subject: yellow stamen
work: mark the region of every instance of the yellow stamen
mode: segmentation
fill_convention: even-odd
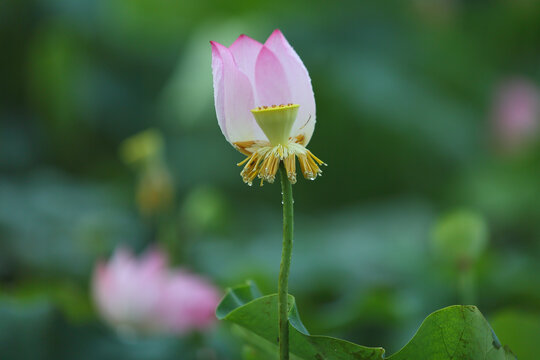
[[[296,154],[292,153],[284,159],[284,164],[287,172],[287,176],[292,184],[295,184],[297,180],[296,177]]]
[[[324,165],[326,166],[327,164],[323,162],[323,161],[318,158],[308,150],[309,151],[307,151],[310,156],[319,164],[317,165]]]
[[[283,161],[289,181],[294,184],[297,180],[296,173],[296,156],[298,158],[303,176],[307,179],[313,180],[322,174],[321,165],[327,165],[314,155],[302,145],[297,143],[298,138],[290,138],[286,145],[281,144],[273,146],[269,143],[259,142],[249,150],[253,150],[238,166],[244,165],[241,175],[244,182],[251,186],[255,178],[261,178],[261,187],[264,182],[273,183],[281,161]],[[236,142],[235,146],[240,146]]]

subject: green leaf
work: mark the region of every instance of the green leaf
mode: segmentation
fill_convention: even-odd
[[[277,346],[278,333],[277,294],[255,298],[258,291],[253,283],[248,284],[229,290],[216,311],[218,318],[230,321]],[[296,306],[294,297],[289,295],[290,346],[291,353],[301,359],[382,359],[385,350],[381,348],[370,348],[357,345],[347,341],[324,336],[314,336],[310,335],[300,320]]]
[[[424,321],[417,332],[407,345],[395,354],[388,358],[392,360],[419,359],[438,359],[442,360],[463,359],[509,360],[516,358],[507,347],[503,347],[488,323],[476,306],[453,305],[437,311],[429,315]]]
[[[347,341],[325,336],[310,335],[300,319],[294,297],[289,295],[290,349],[293,359],[338,360],[360,359],[365,360],[379,360],[383,359],[400,360],[437,360],[466,359],[505,360],[516,359],[510,350],[502,346],[489,325],[478,309],[473,306],[452,306],[436,311],[426,318],[415,335],[408,344],[395,354],[389,357],[384,357],[385,349],[361,346]],[[237,325],[237,331],[260,350],[277,349],[278,333],[277,295],[259,296],[260,292],[252,282],[229,290],[216,310],[218,319],[229,321]]]

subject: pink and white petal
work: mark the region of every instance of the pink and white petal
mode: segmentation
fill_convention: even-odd
[[[216,42],[211,42],[213,56],[214,90],[216,111],[221,129],[226,138],[231,144],[238,141],[261,140],[265,140],[266,138],[256,123],[250,111],[254,106],[254,96],[250,81],[247,76],[237,67],[232,54],[228,48]]]
[[[229,48],[239,69],[245,74],[246,74],[253,88],[255,85],[255,66],[258,55],[263,45],[259,42],[246,35],[240,35],[234,43]]]
[[[161,313],[164,322],[170,331],[178,333],[182,333],[198,329],[202,330],[212,325],[215,321],[215,309],[219,301],[220,295],[216,288],[214,287],[203,278],[180,270],[172,271],[162,300]]]
[[[216,113],[218,119],[218,123],[223,134],[228,141],[229,139],[226,129],[225,120],[224,95],[224,88],[223,61],[221,57],[220,53],[215,45],[211,41],[212,47],[212,62],[213,84]]]
[[[100,313],[106,321],[114,324],[120,316],[118,314],[121,307],[118,306],[119,300],[118,302],[117,280],[114,273],[111,271],[111,267],[108,264],[99,262],[94,270],[92,282],[92,289],[93,297]]]
[[[283,67],[276,54],[266,46],[263,46],[257,58],[255,70],[256,106],[266,106],[292,103],[292,95],[290,89],[290,85]]]
[[[316,119],[315,118],[316,113],[315,100],[310,77],[308,72],[301,59],[288,42],[280,30],[276,29],[267,40],[264,46],[270,49],[277,57],[282,65],[287,78],[292,98],[288,102],[299,104],[300,106],[296,122],[293,126],[291,135],[294,136],[301,134],[305,136],[305,141],[304,146],[308,143],[313,133]]]

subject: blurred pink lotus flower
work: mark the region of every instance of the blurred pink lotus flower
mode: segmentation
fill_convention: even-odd
[[[122,333],[166,333],[183,334],[191,331],[209,329],[215,321],[214,311],[219,301],[220,295],[217,289],[202,277],[177,269],[169,269],[165,254],[157,249],[149,250],[139,258],[135,258],[131,252],[124,248],[118,248],[108,263],[98,263],[95,269],[92,281],[92,289],[95,302],[102,317],[112,326]]]
[[[273,182],[280,162],[283,161],[290,181],[296,183],[296,157],[298,157],[303,176],[313,181],[322,171],[318,166],[325,164],[305,148],[310,140],[315,126],[315,101],[309,74],[300,58],[279,30],[275,30],[263,44],[243,34],[228,48],[212,40],[212,63],[215,105],[219,125],[224,136],[236,149],[248,157],[242,164],[246,164],[241,174],[245,183],[250,185],[257,176],[262,181]]]
[[[493,111],[494,132],[499,144],[505,150],[516,150],[525,145],[534,137],[537,135],[540,119],[540,92],[535,84],[525,79],[518,78],[514,78],[505,81],[501,84],[496,92]]]

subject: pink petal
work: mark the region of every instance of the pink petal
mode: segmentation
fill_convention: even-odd
[[[164,262],[165,258],[163,254],[156,251],[147,251],[139,260],[133,256],[131,251],[125,248],[118,248],[108,264],[98,263],[94,272],[92,287],[94,298],[100,312],[105,319],[114,326],[124,326],[139,330],[158,330],[159,326],[156,322],[158,301],[162,291],[163,285],[168,273]]]
[[[256,123],[250,111],[254,106],[254,96],[250,82],[246,74],[240,71],[236,64],[232,54],[228,48],[216,42],[211,42],[213,59],[212,61],[214,81],[214,90],[216,111],[219,124],[223,133],[227,140],[231,143],[242,141],[265,139],[264,135]]]
[[[526,79],[515,78],[509,79],[502,83],[497,92],[494,107],[494,117],[497,134],[503,146],[507,146],[507,150],[518,149],[520,145],[526,144],[528,140],[535,136],[536,130],[539,126],[540,104],[540,93],[534,84]]]
[[[306,145],[313,133],[315,124],[315,100],[310,78],[308,72],[300,58],[284,37],[280,30],[276,29],[266,41],[264,46],[272,51],[279,60],[285,72],[291,94],[291,98],[287,102],[295,103],[300,105],[297,119],[293,127],[291,135],[295,136],[302,133],[306,139]]]
[[[266,106],[292,103],[292,96],[286,74],[283,67],[278,58],[268,47],[263,46],[257,58],[255,70],[255,77],[257,106]]]
[[[225,121],[224,98],[224,90],[223,67],[223,62],[218,50],[216,46],[211,41],[212,47],[212,61],[213,83],[215,103],[216,112],[218,120],[218,123],[223,134],[227,140],[229,140],[226,129]]]
[[[255,84],[255,66],[258,55],[263,45],[257,41],[245,35],[240,35],[237,39],[229,48],[234,57],[236,63],[239,69],[245,74],[246,74],[253,88]]]
[[[146,250],[142,257],[141,256],[140,263],[141,271],[151,273],[163,271],[165,270],[168,264],[167,257],[165,253],[158,247],[153,247],[147,250]]]
[[[171,272],[161,307],[163,319],[167,326],[172,332],[183,333],[197,329],[204,330],[216,322],[215,309],[219,301],[220,295],[216,288],[203,278],[186,272],[181,270]]]

